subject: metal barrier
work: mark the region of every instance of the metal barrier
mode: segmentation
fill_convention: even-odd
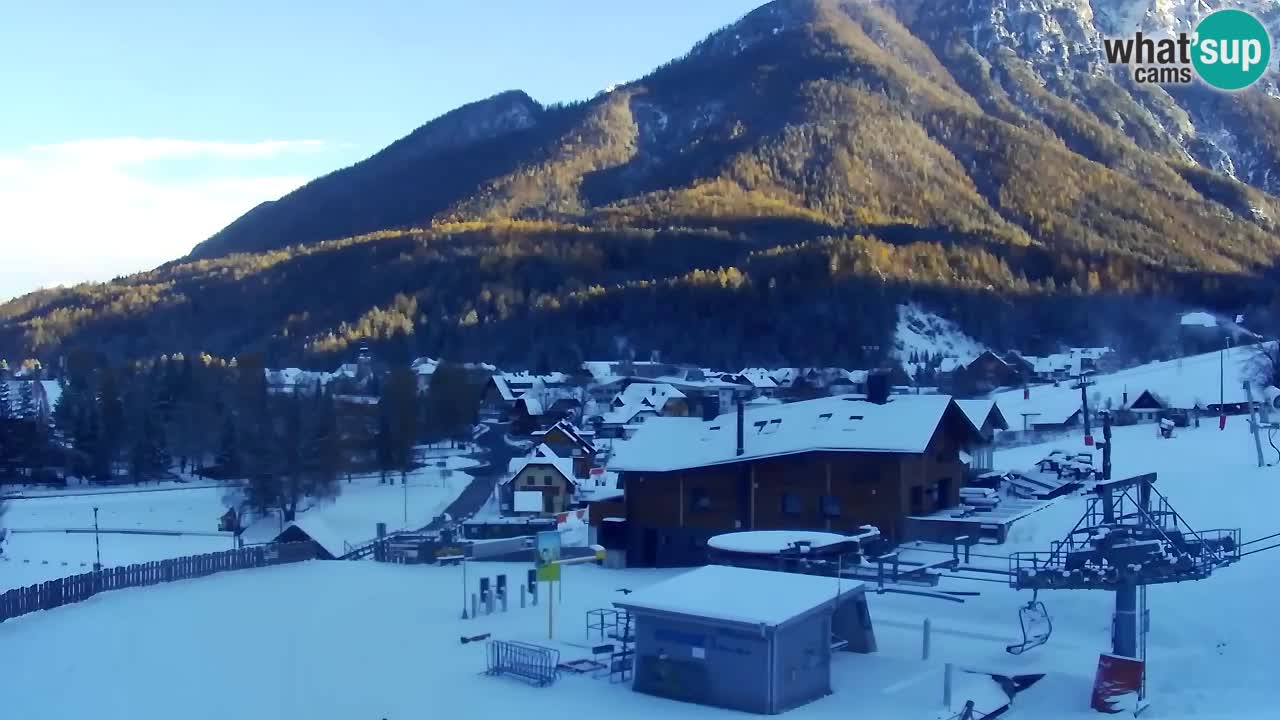
[[[507,675],[519,678],[539,687],[552,685],[558,677],[559,651],[554,649],[532,644],[513,641],[490,640],[487,645],[487,664],[486,675]]]

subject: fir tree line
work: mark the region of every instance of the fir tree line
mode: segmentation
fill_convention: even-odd
[[[337,496],[344,478],[349,482],[356,473],[377,473],[384,483],[398,473],[403,483],[418,464],[414,448],[421,443],[469,439],[479,400],[479,384],[460,367],[442,362],[427,391],[420,394],[415,377],[407,367],[395,368],[361,388],[347,387],[341,378],[288,392],[271,392],[261,355],[245,355],[228,362],[205,356],[168,355],[154,363],[116,367],[87,352],[68,357],[59,398],[48,424],[41,422],[27,400],[13,402],[9,383],[0,383],[0,420],[0,483],[63,482],[73,477],[100,484],[138,483],[177,478],[204,477],[232,482],[231,501],[250,513],[278,512],[289,521],[309,502]],[[18,383],[28,395],[33,383]]]

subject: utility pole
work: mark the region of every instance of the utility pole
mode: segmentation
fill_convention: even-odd
[[[1225,429],[1225,360],[1226,342],[1224,342],[1224,347],[1220,352],[1220,430]]]
[[[1102,458],[1102,470],[1103,480],[1107,481],[1111,480],[1112,468],[1111,464],[1112,460],[1112,446],[1111,415],[1109,411],[1103,411],[1101,415],[1103,437]]]
[[[1084,441],[1087,446],[1094,445],[1091,431],[1087,392],[1087,388],[1093,384],[1088,379],[1088,374],[1082,368],[1078,377],[1079,382],[1078,386],[1081,392],[1082,410],[1082,416],[1084,432]]]
[[[1261,442],[1260,434],[1262,427],[1259,418],[1258,410],[1255,405],[1251,385],[1249,381],[1244,381],[1243,386],[1249,406],[1250,418],[1250,427],[1255,446],[1258,467],[1263,467],[1266,465]]]

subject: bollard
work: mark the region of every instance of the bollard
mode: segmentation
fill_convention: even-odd
[[[923,622],[922,653],[922,659],[928,660],[930,655],[930,645],[931,623],[930,619],[926,618]]]
[[[485,609],[486,615],[493,615],[495,604],[494,594],[491,590],[486,594],[485,601]]]
[[[501,612],[506,613],[508,609],[508,604],[507,595],[505,591],[500,595],[501,607]]]
[[[520,591],[520,608],[523,609],[526,607],[526,600],[527,590],[525,586],[521,584]]]
[[[478,610],[479,608],[478,597],[476,593],[472,593],[471,598],[471,611],[472,618],[478,617]]]
[[[951,707],[952,693],[953,665],[946,662],[944,670],[944,685],[943,692],[944,708],[949,711]]]

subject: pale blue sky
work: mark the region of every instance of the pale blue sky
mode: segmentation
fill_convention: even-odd
[[[173,259],[260,201],[275,198],[311,178],[360,159],[450,108],[509,89],[522,89],[543,103],[584,98],[611,84],[625,82],[688,50],[696,41],[761,4],[762,0],[538,0],[534,1],[350,0],[219,0],[215,2],[0,2],[0,192],[0,300],[44,285],[106,279]]]

